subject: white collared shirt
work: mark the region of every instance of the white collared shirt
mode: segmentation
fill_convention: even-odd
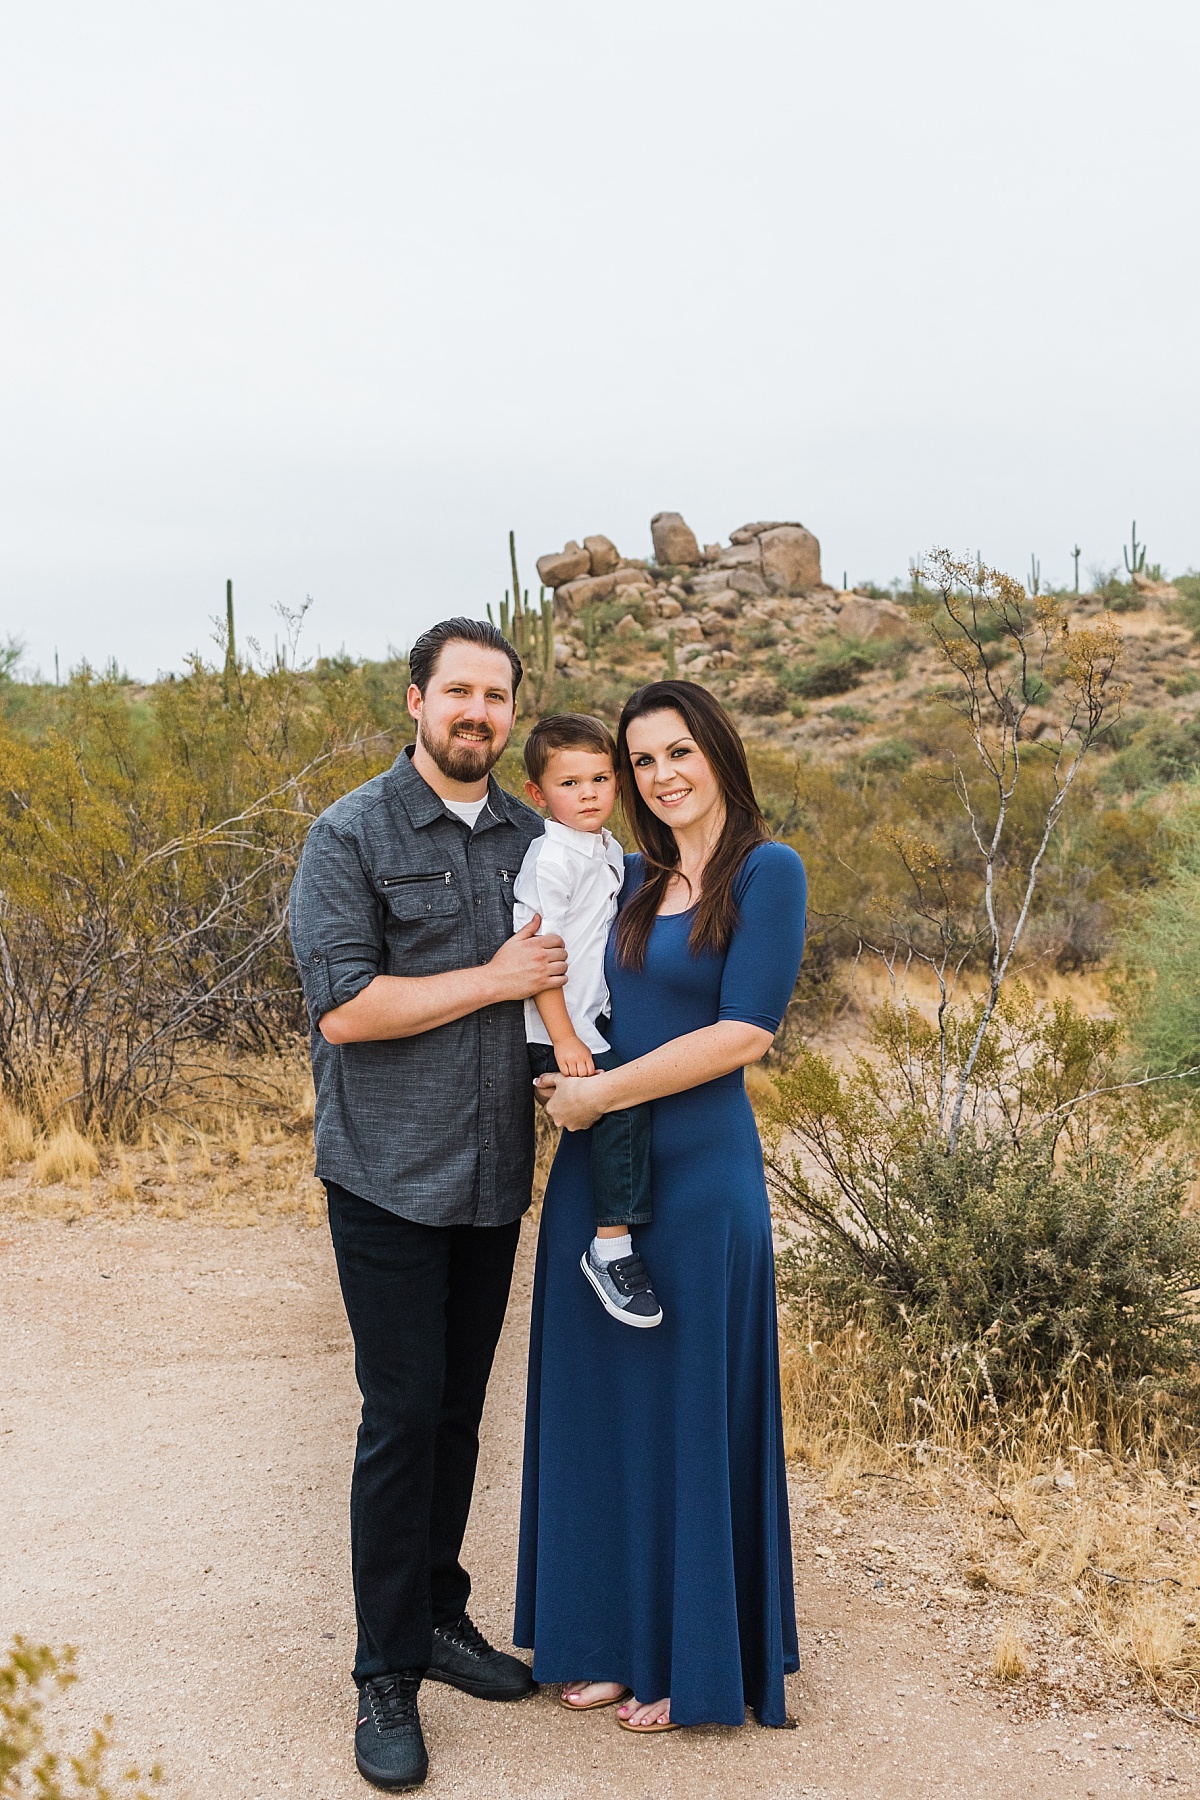
[[[530,842],[514,884],[513,930],[520,930],[538,913],[542,919],[541,931],[562,936],[568,955],[568,973],[564,996],[571,1022],[578,1036],[594,1054],[610,1048],[594,1023],[608,1008],[609,996],[604,973],[605,950],[624,876],[624,856],[620,844],[605,827],[598,833],[583,832],[548,818],[544,835]],[[525,1001],[526,1041],[543,1044],[553,1041],[532,999]]]

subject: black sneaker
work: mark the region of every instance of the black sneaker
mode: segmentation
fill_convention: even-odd
[[[420,1671],[405,1671],[366,1680],[360,1689],[355,1744],[355,1761],[360,1774],[378,1788],[395,1791],[412,1789],[424,1783],[428,1770],[428,1759],[416,1700],[422,1676]]]
[[[465,1612],[456,1620],[434,1628],[432,1658],[426,1673],[427,1678],[444,1682],[476,1697],[487,1700],[513,1701],[522,1699],[537,1690],[529,1667],[516,1656],[493,1649]]]
[[[661,1323],[663,1316],[661,1307],[654,1293],[643,1261],[636,1251],[629,1256],[608,1262],[596,1260],[590,1243],[581,1260],[581,1268],[608,1313],[623,1324],[638,1328],[653,1328]]]

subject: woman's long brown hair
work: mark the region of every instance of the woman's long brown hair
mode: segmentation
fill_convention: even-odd
[[[679,868],[679,850],[672,830],[649,809],[639,793],[627,741],[630,723],[651,713],[676,712],[711,767],[723,797],[726,815],[720,838],[704,870],[700,895],[688,940],[692,954],[722,954],[728,946],[738,919],[731,886],[747,854],[772,835],[753,791],[744,746],[728,714],[706,689],[694,683],[668,680],[644,685],[629,698],[622,712],[617,735],[619,780],[625,812],[645,861],[645,877],[638,891],[621,911],[616,932],[619,962],[635,970],[643,967],[652,928],[670,880]]]

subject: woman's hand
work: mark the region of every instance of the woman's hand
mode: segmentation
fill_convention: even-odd
[[[603,1073],[587,1077],[574,1077],[551,1073],[540,1078],[535,1085],[550,1117],[555,1124],[568,1131],[586,1130],[596,1123],[606,1110],[604,1095],[606,1077]]]

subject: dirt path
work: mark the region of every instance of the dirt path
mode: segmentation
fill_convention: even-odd
[[[114,1711],[123,1753],[166,1763],[171,1790],[199,1800],[335,1800],[368,1793],[352,1768],[352,1613],[347,1568],[346,1496],[356,1412],[349,1344],[325,1234],[289,1226],[236,1230],[185,1224],[45,1223],[0,1220],[0,1632],[79,1645],[84,1678],[63,1705],[75,1725]],[[422,1695],[433,1766],[428,1795],[530,1800],[618,1794],[636,1800],[750,1795],[902,1800],[919,1795],[1012,1796],[1018,1800],[1200,1788],[1200,1739],[1138,1700],[1030,1717],[1004,1693],[966,1684],[961,1650],[929,1616],[840,1577],[836,1556],[817,1557],[820,1505],[816,1484],[795,1483],[802,1672],[789,1684],[797,1731],[703,1729],[639,1742],[616,1730],[611,1712],[570,1719],[549,1692],[515,1708],[489,1706],[434,1686]],[[508,1638],[514,1556],[530,1233],[486,1416],[481,1475],[468,1546],[478,1621],[500,1642]],[[859,1502],[865,1536],[872,1535],[871,1497]],[[880,1498],[880,1528],[896,1526]]]

